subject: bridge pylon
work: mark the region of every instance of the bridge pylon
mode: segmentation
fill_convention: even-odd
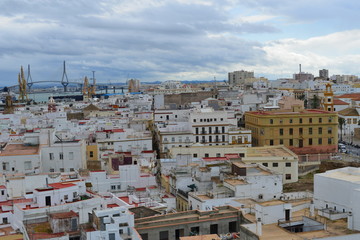
[[[69,85],[69,81],[67,76],[66,69],[65,60],[63,63],[63,73],[61,83],[62,84],[64,88],[64,92],[67,92],[67,86]]]
[[[30,64],[28,64],[28,66],[27,79],[26,83],[28,87],[28,91],[30,92],[30,90],[33,85],[33,81],[31,75],[30,68]]]

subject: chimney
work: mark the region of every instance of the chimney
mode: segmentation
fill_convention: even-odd
[[[311,217],[315,216],[315,208],[313,200],[311,200],[310,207],[310,215]]]
[[[256,233],[258,236],[262,236],[262,227],[261,218],[258,218],[256,224]]]
[[[347,225],[348,229],[353,230],[354,230],[353,221],[353,217],[352,212],[349,212],[349,214],[347,218],[348,227]]]

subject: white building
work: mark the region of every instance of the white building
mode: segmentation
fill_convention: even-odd
[[[201,109],[197,111],[192,112],[190,116],[190,121],[192,125],[192,132],[195,139],[195,143],[199,143],[210,146],[213,145],[227,145],[229,142],[229,134],[228,136],[229,128],[237,127],[237,121],[235,117],[234,118],[234,113],[230,113],[226,111],[215,111],[212,109],[208,108],[206,109]]]
[[[86,238],[89,239],[117,240],[129,240],[127,239],[136,240],[142,239],[135,229],[134,218],[134,214],[122,206],[114,208],[103,210],[98,210],[93,212],[93,227],[97,230],[93,231],[86,232]]]
[[[348,218],[348,228],[352,230],[360,230],[360,205],[357,203],[360,198],[360,168],[346,167],[345,168],[337,169],[314,175],[314,200],[315,208],[318,209],[318,214],[325,216],[333,220],[341,218]]]

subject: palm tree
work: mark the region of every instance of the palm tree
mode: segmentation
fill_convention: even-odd
[[[340,141],[342,141],[342,132],[343,128],[346,124],[346,122],[344,118],[339,117],[338,122],[340,130]]]

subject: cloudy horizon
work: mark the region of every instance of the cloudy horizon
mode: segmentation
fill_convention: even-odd
[[[46,0],[3,0],[0,4],[0,47],[1,51],[0,78],[0,85],[12,85],[17,83],[17,75],[21,65],[25,68],[30,64],[33,81],[54,80],[61,80],[63,60],[67,62],[67,73],[70,80],[77,80],[96,72],[96,77],[99,82],[124,82],[130,78],[136,78],[142,81],[187,80],[211,80],[215,77],[219,80],[227,79],[227,72],[239,70],[255,71],[255,76],[263,76],[272,79],[287,77],[298,71],[298,65],[302,64],[303,71],[312,73],[317,77],[319,69],[328,68],[330,74],[347,74],[360,75],[356,62],[360,61],[360,33],[359,24],[354,18],[360,6],[360,2],[355,1],[325,0],[305,0],[296,2],[281,0],[145,0],[122,1],[118,0],[80,0],[76,1]]]

